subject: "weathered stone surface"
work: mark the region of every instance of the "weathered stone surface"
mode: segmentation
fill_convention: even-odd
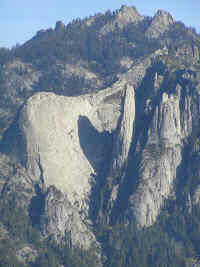
[[[115,87],[95,95],[88,95],[77,97],[64,97],[49,93],[39,93],[30,98],[22,111],[19,124],[24,134],[26,141],[27,160],[26,164],[29,171],[35,180],[39,179],[41,174],[46,186],[54,185],[63,192],[67,193],[69,200],[75,202],[86,198],[90,191],[91,175],[95,175],[95,171],[94,167],[96,158],[98,162],[101,151],[97,151],[93,156],[93,167],[90,159],[91,155],[86,155],[81,140],[80,131],[84,136],[84,131],[87,132],[91,126],[91,131],[97,129],[97,133],[93,138],[98,138],[97,136],[106,131],[113,131],[112,126],[116,127],[120,111],[119,100],[117,100],[118,111],[114,105],[109,104],[107,98],[114,93],[118,93]],[[110,118],[99,114],[98,106],[101,111],[101,105],[105,99],[105,107],[110,113]],[[95,145],[96,140],[87,140]],[[124,88],[119,86],[118,91],[120,91]],[[114,120],[110,125],[109,120]]]
[[[127,86],[124,97],[123,110],[116,133],[113,148],[111,167],[110,176],[120,175],[121,171],[126,169],[127,162],[128,158],[128,155],[131,144],[135,118],[135,98],[134,91],[133,87],[129,86]]]
[[[41,224],[42,232],[44,236],[52,235],[53,234],[56,241],[59,244],[67,242],[70,247],[75,246],[82,248],[85,250],[89,249],[92,245],[98,247],[99,245],[96,240],[91,228],[92,224],[88,219],[86,222],[85,216],[81,215],[79,210],[73,205],[68,200],[66,195],[64,195],[60,192],[53,186],[48,189],[48,191],[45,200],[45,210],[43,215],[41,219]]]

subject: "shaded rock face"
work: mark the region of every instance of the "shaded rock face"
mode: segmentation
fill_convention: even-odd
[[[60,21],[57,21],[56,23],[55,30],[58,31],[56,30],[61,30],[65,29],[65,25],[64,22]]]

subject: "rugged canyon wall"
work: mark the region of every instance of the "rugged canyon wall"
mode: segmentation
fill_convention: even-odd
[[[0,60],[0,189],[0,201],[11,202],[18,198],[17,207],[22,208],[30,223],[38,231],[41,240],[54,239],[57,244],[66,245],[70,248],[79,248],[88,251],[94,249],[98,260],[98,265],[102,266],[101,258],[107,248],[104,243],[112,248],[112,237],[119,223],[123,230],[135,227],[134,231],[149,229],[156,223],[163,211],[167,210],[169,202],[186,210],[191,214],[200,204],[200,144],[199,140],[200,136],[200,64],[199,60],[200,38],[194,31],[177,22],[165,11],[158,11],[153,18],[141,16],[134,7],[123,6],[117,12],[94,16],[81,21],[76,21],[66,27],[63,22],[58,22],[54,30],[40,31],[35,37],[20,48],[14,49],[5,63]],[[0,223],[3,235],[7,235],[6,226]],[[19,254],[31,247],[26,243]],[[50,50],[46,49],[47,44],[52,46]],[[37,254],[37,247],[32,254]]]
[[[199,121],[193,118],[199,118],[199,95],[195,88],[188,87],[183,85],[183,81],[187,75],[184,71],[180,76],[180,83],[174,84],[174,87],[158,95],[156,101],[152,104],[154,96],[146,101],[150,115],[149,120],[150,122],[145,134],[145,142],[142,149],[138,148],[139,152],[137,186],[131,194],[129,198],[129,207],[131,207],[130,216],[130,220],[134,221],[139,228],[150,226],[155,222],[160,212],[165,206],[166,200],[172,198],[176,197],[177,189],[180,185],[180,181],[184,176],[186,180],[193,175],[192,167],[185,176],[185,161],[193,162],[198,159],[187,152],[189,147],[194,141],[198,143],[199,125]],[[157,88],[159,82],[161,87],[158,90],[162,90],[163,82],[163,78],[158,78],[156,73],[153,86],[153,93]],[[198,174],[198,168],[194,168]],[[199,149],[197,147],[196,154]]]
[[[198,128],[198,123],[195,118],[199,115],[198,93],[194,90],[190,92],[181,83],[185,78],[189,79],[187,71],[180,74],[180,82],[168,90],[161,91],[165,77],[149,71],[158,53],[154,53],[148,58],[135,65],[127,72],[119,76],[120,80],[108,88],[97,93],[74,97],[60,96],[53,93],[38,93],[29,98],[20,112],[18,123],[21,141],[13,147],[13,153],[19,156],[32,182],[39,185],[41,189],[46,193],[44,213],[41,218],[42,229],[44,235],[53,234],[56,240],[60,241],[66,238],[67,233],[71,233],[71,241],[74,245],[87,243],[88,249],[94,241],[99,246],[93,233],[90,215],[90,203],[93,189],[103,168],[107,170],[104,174],[109,184],[110,195],[107,206],[107,218],[113,214],[113,210],[119,205],[118,200],[122,197],[120,189],[124,183],[137,184],[131,191],[129,187],[128,207],[127,211],[130,224],[134,221],[138,228],[151,226],[156,220],[167,199],[175,194],[176,182],[180,173],[184,148],[193,130]],[[138,98],[139,92],[150,72],[152,86],[147,95]],[[126,180],[128,165],[136,163],[138,177],[132,176],[132,182]],[[138,128],[138,124],[142,124],[141,118],[148,117],[148,122],[145,128]],[[137,156],[131,155],[131,163],[129,153],[135,149]],[[159,51],[159,55],[166,54],[166,50]],[[61,195],[55,194],[57,189]],[[56,188],[49,191],[52,186]],[[60,196],[54,198],[54,194]]]

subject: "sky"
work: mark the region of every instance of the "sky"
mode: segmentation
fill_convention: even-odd
[[[42,29],[54,28],[56,21],[62,20],[65,24],[69,23],[72,19],[79,18],[83,18],[96,13],[109,10],[113,11],[120,8],[122,5],[135,6],[141,15],[153,16],[158,9],[163,9],[171,13],[175,20],[184,22],[187,26],[194,27],[200,34],[200,0],[168,0],[164,1],[160,0],[128,0],[124,1],[116,0],[82,0],[60,0],[56,1],[48,0],[36,0],[32,1],[22,0],[0,0],[0,47],[6,47],[10,48],[17,44],[22,44],[33,37],[36,33],[38,31]]]

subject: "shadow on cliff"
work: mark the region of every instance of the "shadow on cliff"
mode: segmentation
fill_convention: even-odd
[[[146,74],[141,83],[135,92],[135,120],[134,124],[132,140],[127,161],[121,169],[121,175],[119,172],[119,180],[118,185],[119,185],[117,198],[114,203],[110,217],[110,224],[113,225],[118,221],[122,222],[124,217],[128,216],[129,218],[130,202],[130,198],[136,191],[139,184],[139,166],[142,158],[142,152],[146,145],[148,138],[148,132],[153,116],[155,109],[159,102],[161,96],[155,96],[154,87],[154,77],[156,72],[162,72],[163,67],[156,63],[154,66],[147,69]],[[152,99],[152,108],[147,112],[145,112],[147,100]]]
[[[111,159],[113,140],[113,135],[106,131],[99,133],[94,127],[87,117],[83,116],[79,116],[78,123],[78,132],[80,145],[85,156],[97,174],[92,175],[93,180],[91,193],[90,198],[90,204],[89,213],[91,218],[94,223],[97,221],[101,207],[101,197],[103,189],[105,186]]]
[[[45,207],[45,200],[46,194],[42,192],[42,191],[39,185],[37,184],[34,185],[35,192],[35,196],[32,197],[29,207],[28,211],[31,222],[33,226],[37,226],[39,229],[41,221],[41,217],[44,213]]]
[[[89,162],[92,166],[95,171],[95,172],[99,172],[102,168],[105,168],[108,164],[107,158],[109,153],[111,152],[112,142],[112,136],[106,131],[99,133],[94,127],[87,117],[83,116],[79,116],[78,123],[78,133],[79,137],[80,145],[84,154]]]
[[[109,221],[110,225],[114,225],[118,222],[124,222],[124,218],[130,217],[129,212],[130,206],[129,199],[131,195],[135,192],[138,186],[139,182],[139,176],[138,169],[139,161],[140,161],[139,157],[133,154],[129,153],[129,156],[127,161],[124,165],[124,170],[125,170],[123,179],[119,182],[119,186],[117,199],[115,200],[114,205],[110,214],[110,216]]]

